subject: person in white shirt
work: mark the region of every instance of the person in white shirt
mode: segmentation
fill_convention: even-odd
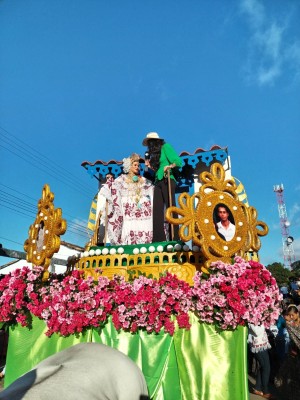
[[[227,206],[223,204],[219,204],[217,207],[217,215],[219,220],[220,221],[216,223],[216,229],[218,233],[224,240],[228,241],[232,240],[235,234],[235,226],[229,219],[230,214],[229,210]]]
[[[256,380],[254,387],[252,389],[252,393],[267,399],[272,399],[273,397],[269,390],[270,368],[270,362],[268,350],[271,348],[266,331],[264,325],[257,326],[253,324],[248,324],[248,339],[249,349],[258,363],[259,367],[256,372],[255,380]]]

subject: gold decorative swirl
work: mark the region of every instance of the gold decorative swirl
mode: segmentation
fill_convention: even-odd
[[[55,209],[53,202],[54,200],[54,194],[50,191],[50,187],[46,184],[43,188],[42,193],[42,197],[38,202],[38,212],[34,223],[29,227],[29,237],[24,244],[24,248],[27,254],[26,259],[34,265],[44,267],[44,278],[47,277],[48,271],[47,271],[54,253],[58,252],[60,245],[60,235],[65,233],[67,226],[66,222],[62,217],[62,210],[59,208]]]
[[[203,172],[199,177],[202,184],[198,192],[191,196],[186,193],[182,193],[178,199],[178,207],[173,206],[167,209],[166,214],[166,218],[169,222],[180,226],[179,233],[180,238],[185,242],[190,241],[199,246],[205,259],[205,266],[208,267],[212,261],[221,260],[225,262],[230,262],[235,255],[245,256],[248,251],[257,251],[261,248],[261,243],[258,237],[265,236],[268,232],[268,227],[263,221],[257,221],[257,210],[253,207],[249,207],[240,200],[237,191],[237,186],[234,179],[225,179],[225,172],[221,164],[216,163],[212,165],[210,172]],[[216,228],[216,221],[217,209],[219,205],[224,205],[230,210],[232,222],[235,226],[235,233],[232,239],[228,241],[220,236]]]

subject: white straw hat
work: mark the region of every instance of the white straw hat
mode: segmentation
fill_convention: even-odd
[[[158,133],[154,132],[150,132],[145,136],[147,137],[143,140],[142,145],[147,146],[148,144],[148,140],[153,139],[163,140],[163,139],[159,137]]]

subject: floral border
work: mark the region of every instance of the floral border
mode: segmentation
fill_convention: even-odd
[[[101,275],[95,281],[91,276],[84,280],[83,271],[74,271],[68,276],[51,275],[46,282],[42,280],[43,267],[35,267],[32,271],[27,267],[18,269],[0,279],[0,322],[10,325],[19,324],[30,327],[33,315],[45,321],[47,328],[46,335],[50,336],[54,333],[64,336],[80,333],[89,328],[101,329],[107,322],[110,315],[116,329],[136,333],[140,328],[150,333],[159,333],[163,328],[166,333],[173,335],[177,326],[181,329],[190,329],[189,313],[194,311],[200,322],[214,324],[219,330],[235,330],[239,324],[243,326],[251,323],[257,325],[263,324],[267,327],[275,323],[279,315],[282,296],[279,291],[276,281],[271,274],[262,264],[252,261],[246,261],[240,257],[236,257],[233,264],[227,264],[221,261],[211,263],[209,274],[197,271],[194,277],[194,286],[190,287],[187,283],[168,273],[158,279],[154,279],[142,276],[128,282],[122,277],[116,275],[113,280]]]

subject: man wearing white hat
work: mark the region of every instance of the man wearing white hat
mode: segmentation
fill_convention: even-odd
[[[159,242],[166,241],[167,238],[173,240],[179,240],[178,231],[178,226],[174,226],[174,233],[173,238],[170,232],[167,236],[164,229],[165,217],[165,209],[171,205],[175,205],[175,194],[176,180],[174,176],[174,169],[182,166],[182,161],[172,146],[164,141],[156,132],[149,132],[144,139],[142,143],[143,145],[148,147],[149,155],[150,160],[145,160],[145,165],[153,170],[155,174],[154,182],[155,182],[153,205],[153,242]],[[169,195],[168,178],[167,180],[168,173],[170,177],[169,181],[170,184],[171,200]]]

